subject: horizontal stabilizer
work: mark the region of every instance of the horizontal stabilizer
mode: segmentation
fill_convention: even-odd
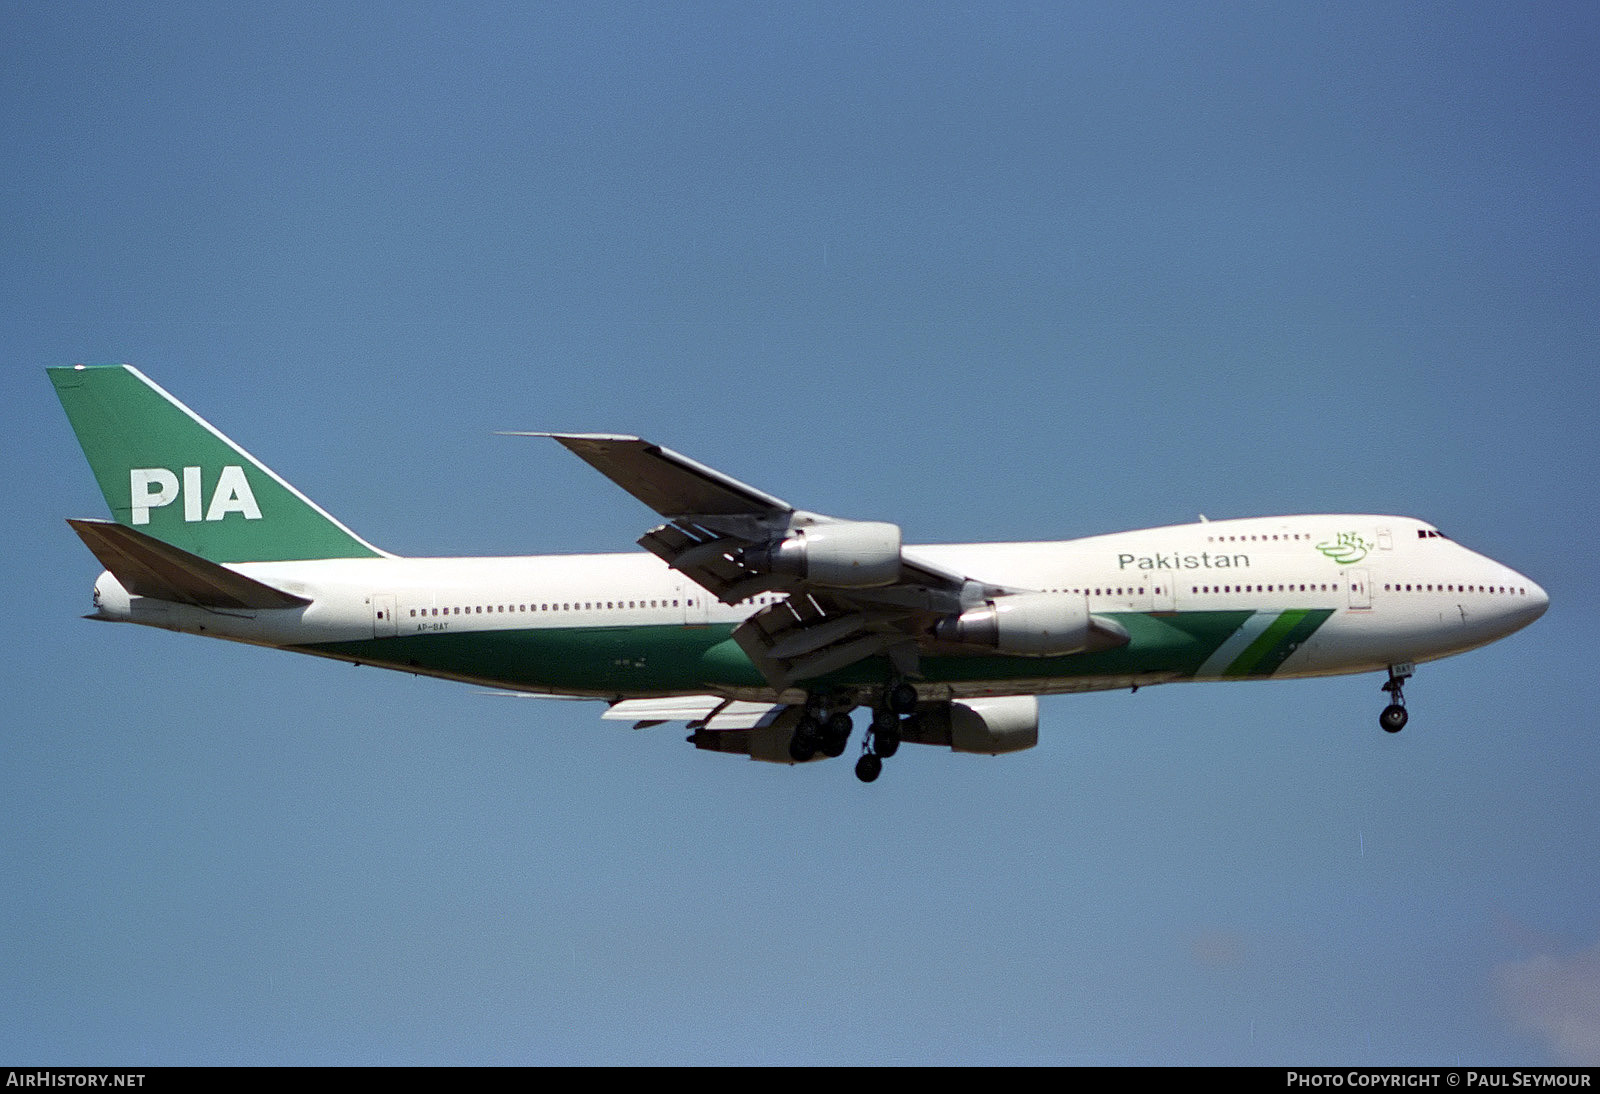
[[[208,607],[238,609],[282,609],[310,604],[310,600],[278,590],[119,523],[69,518],[68,523],[107,570],[133,595]]]

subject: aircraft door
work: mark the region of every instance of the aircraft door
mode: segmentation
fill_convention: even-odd
[[[392,594],[376,594],[371,597],[373,616],[373,633],[375,638],[392,637],[398,634],[398,622],[395,609],[396,596]]]
[[[1365,568],[1346,571],[1345,575],[1348,588],[1348,606],[1352,609],[1371,609],[1371,595],[1369,573]]]
[[[684,623],[690,625],[704,625],[708,618],[708,600],[711,594],[699,586],[689,581],[680,581],[676,587],[683,614],[682,618]]]
[[[1175,582],[1172,576],[1153,572],[1149,577],[1150,610],[1154,612],[1175,612]]]

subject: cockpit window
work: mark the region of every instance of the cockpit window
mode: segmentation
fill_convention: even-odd
[[[1436,538],[1449,539],[1436,529],[1418,529],[1418,535],[1419,539]]]

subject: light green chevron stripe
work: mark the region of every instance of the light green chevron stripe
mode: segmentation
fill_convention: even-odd
[[[1324,608],[1304,610],[1302,619],[1270,650],[1250,668],[1250,676],[1261,677],[1272,675],[1330,618],[1335,614],[1335,609]]]
[[[1234,677],[1247,675],[1308,615],[1307,610],[1284,610],[1277,617],[1223,672],[1223,676]]]
[[[1219,678],[1223,676],[1227,668],[1249,648],[1274,621],[1276,613],[1264,612],[1254,612],[1224,641],[1219,645],[1194,674],[1196,678]]]

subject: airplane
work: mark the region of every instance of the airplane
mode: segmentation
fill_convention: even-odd
[[[1409,719],[1402,688],[1419,664],[1481,647],[1527,626],[1546,612],[1548,595],[1528,577],[1452,541],[1428,522],[1402,516],[1331,514],[1218,520],[1054,542],[905,545],[895,523],[846,520],[806,511],[672,451],[628,434],[510,433],[554,439],[665,519],[639,539],[644,553],[493,558],[405,558],[369,544],[133,367],[72,365],[47,370],[115,520],[67,521],[102,565],[88,619],[128,622],[475,684],[518,694],[605,700],[604,718],[645,726],[686,721],[696,748],[789,765],[840,756],[849,748],[855,708],[871,711],[854,771],[872,783],[903,742],[997,756],[1037,745],[1040,696],[1194,681],[1267,680],[1387,672],[1381,729],[1398,733]]]

